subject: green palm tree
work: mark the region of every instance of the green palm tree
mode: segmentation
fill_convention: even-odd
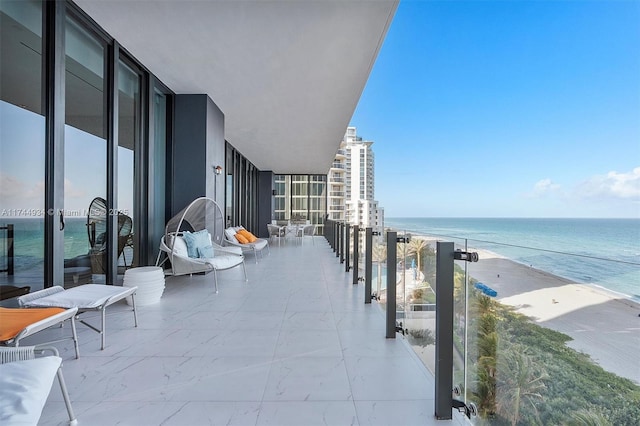
[[[544,381],[549,377],[544,369],[535,363],[533,359],[527,353],[525,348],[519,345],[514,345],[501,352],[497,365],[496,376],[497,387],[496,392],[496,407],[499,414],[510,421],[511,425],[515,426],[520,421],[523,408],[529,405],[537,418],[536,402],[543,400],[542,394],[546,388]]]
[[[417,270],[421,272],[421,259],[423,251],[428,247],[428,243],[424,239],[418,238],[412,238],[406,247],[407,253],[409,255],[415,255],[417,263]]]

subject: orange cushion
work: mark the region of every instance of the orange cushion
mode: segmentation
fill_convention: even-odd
[[[238,241],[238,242],[242,244],[246,244],[249,243],[249,240],[243,235],[239,232],[237,233],[236,233],[235,237]]]
[[[66,310],[62,308],[6,308],[0,307],[0,341],[7,341],[17,336],[26,326],[64,311]]]
[[[242,229],[237,232],[239,233],[243,236],[251,243],[256,241],[257,239],[257,237],[245,229]]]

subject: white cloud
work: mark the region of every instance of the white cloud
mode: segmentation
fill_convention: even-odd
[[[3,209],[32,209],[43,208],[44,204],[44,181],[32,182],[26,182],[15,176],[4,173],[0,173],[0,198]]]
[[[640,167],[636,167],[632,171],[625,173],[611,171],[605,175],[597,175],[590,178],[578,185],[577,189],[577,193],[580,197],[587,198],[606,198],[629,199],[640,199]]]
[[[539,181],[535,184],[533,190],[529,195],[535,198],[545,196],[546,194],[558,192],[560,189],[560,185],[553,182],[550,178],[546,178]]]
[[[25,192],[25,187],[24,183],[20,180],[12,176],[6,174],[0,173],[0,197],[5,198],[10,198],[17,197],[21,194]]]
[[[64,184],[65,198],[86,198],[86,192],[84,189],[77,186],[69,179],[65,179]]]

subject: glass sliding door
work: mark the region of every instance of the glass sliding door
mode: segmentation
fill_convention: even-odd
[[[135,185],[136,173],[139,166],[136,162],[136,154],[140,146],[141,110],[141,75],[120,59],[118,77],[118,138],[117,161],[117,192],[118,226],[117,230],[118,258],[118,275],[123,274],[127,267],[136,266],[137,260],[135,256],[138,252],[137,241],[134,237],[138,224],[133,220],[139,216],[135,193]]]
[[[226,222],[225,226],[228,227],[233,225],[233,216],[235,208],[234,201],[234,167],[235,163],[234,158],[234,150],[228,143],[226,146],[226,176],[225,199],[225,210]]]
[[[65,34],[65,105],[64,160],[64,202],[65,224],[64,233],[65,287],[70,287],[92,281],[105,283],[107,267],[107,205],[106,201],[107,187],[107,151],[106,112],[105,45],[98,39],[71,18],[67,16]]]
[[[43,288],[44,276],[45,154],[45,118],[43,114],[43,74],[42,70],[43,34],[42,28],[43,16],[42,3],[38,1],[4,1],[0,1],[0,284],[19,287],[28,286],[31,291]],[[10,293],[6,292],[1,297],[9,297]]]
[[[149,145],[151,145],[149,171],[149,220],[148,231],[149,235],[148,248],[148,264],[152,264],[157,253],[159,244],[164,232],[168,214],[167,210],[166,195],[167,170],[166,166],[167,150],[167,126],[168,96],[157,88],[154,89],[152,111],[153,123],[152,127],[153,135]]]

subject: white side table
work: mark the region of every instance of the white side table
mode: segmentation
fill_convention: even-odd
[[[138,287],[135,301],[137,305],[151,305],[159,302],[162,296],[165,287],[164,272],[161,267],[149,266],[139,267],[126,270],[123,282],[123,286],[128,287]],[[132,304],[131,298],[127,298],[127,303]]]

